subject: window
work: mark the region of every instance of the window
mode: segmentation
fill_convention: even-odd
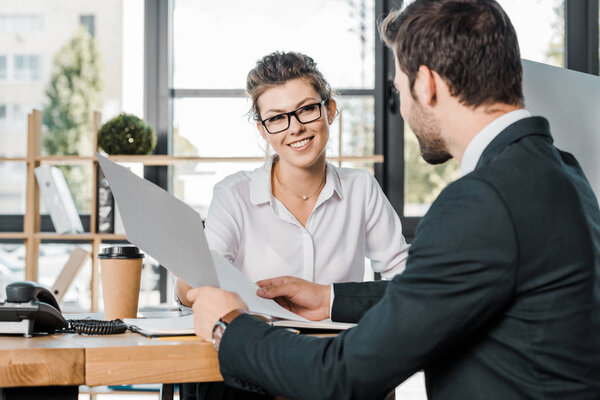
[[[0,2],[0,33],[3,43],[0,58],[0,104],[4,105],[5,118],[0,120],[0,157],[24,158],[27,151],[27,115],[33,107],[51,114],[50,104],[56,104],[54,111],[64,117],[61,122],[74,126],[78,137],[74,140],[64,141],[53,147],[45,144],[42,150],[43,155],[58,154],[91,155],[92,111],[100,111],[105,121],[122,112],[133,113],[143,118],[144,90],[144,0],[96,2],[73,2],[65,1],[43,2],[25,0],[18,2]],[[16,160],[0,160],[0,231],[22,231],[25,205],[26,163]],[[91,209],[91,163],[79,165],[61,165],[85,226]],[[93,77],[86,82],[65,79],[74,69],[70,67],[76,62],[83,62],[85,72]],[[67,256],[69,247],[46,242],[41,249],[51,258],[54,251]],[[61,126],[46,123],[42,131],[47,143],[61,131]],[[40,279],[55,278],[53,270],[43,270],[46,260],[40,257]],[[52,230],[52,225],[48,216],[42,215],[43,230]],[[101,82],[101,89],[95,90],[89,82]],[[75,88],[68,84],[74,81],[86,86]],[[80,300],[85,301],[90,298],[82,295]],[[103,18],[94,19],[100,12]],[[93,51],[97,56],[91,57]]]
[[[315,59],[323,73],[335,88],[374,88],[374,1],[325,1],[311,0],[281,3],[277,0],[261,0],[250,2],[239,0],[231,2],[176,0],[174,7],[174,72],[173,83],[175,88],[215,88],[244,89],[246,76],[258,58],[276,50],[292,50],[306,53]],[[217,36],[219,40],[201,40]]]
[[[564,67],[564,43],[565,33],[564,0],[539,0],[527,2],[516,0],[498,0],[510,18],[517,33],[522,58],[529,60],[561,67]]]
[[[173,85],[172,150],[174,155],[191,155],[203,157],[254,158],[253,162],[232,160],[218,163],[199,163],[195,166],[176,166],[171,169],[175,195],[194,206],[204,217],[211,198],[213,185],[228,174],[244,169],[254,169],[262,164],[267,150],[253,122],[248,120],[247,115],[250,105],[244,90],[246,76],[260,57],[277,50],[290,50],[302,52],[313,58],[328,81],[341,95],[336,97],[340,113],[330,132],[330,142],[326,153],[331,157],[339,157],[343,163],[346,156],[363,157],[367,163],[358,163],[373,170],[372,157],[374,153],[375,39],[375,1],[322,1],[312,0],[282,3],[277,0],[263,0],[251,2],[240,0],[227,3],[211,1],[175,0],[173,12]],[[218,41],[201,38],[219,37]]]
[[[0,81],[5,81],[7,78],[7,59],[6,55],[0,55]]]
[[[0,175],[2,177],[2,184],[0,202],[1,217],[4,218],[0,224],[1,230],[7,230],[18,231],[22,230],[22,221],[16,221],[12,216],[17,215],[23,215],[25,210],[27,169],[25,162],[0,162]],[[11,228],[12,223],[17,226]],[[10,215],[11,217],[5,217]]]
[[[44,15],[24,14],[0,14],[0,34],[21,36],[41,32],[44,30]],[[2,12],[1,7],[0,12]]]
[[[81,15],[80,18],[80,24],[84,26],[91,37],[95,37],[95,16],[93,15]]]
[[[13,79],[16,81],[37,81],[41,79],[42,72],[41,70],[42,64],[40,55],[23,55],[19,54],[14,56],[14,74]]]
[[[24,262],[25,246],[21,243],[0,243],[0,302],[5,300],[6,295],[5,292],[6,285],[16,281],[25,279],[25,260]]]

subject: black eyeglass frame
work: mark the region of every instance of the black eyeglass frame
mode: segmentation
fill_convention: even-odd
[[[277,134],[289,129],[291,122],[291,117],[294,116],[299,123],[304,125],[305,124],[311,123],[318,120],[322,117],[322,108],[329,99],[325,99],[321,101],[316,103],[306,104],[292,111],[285,113],[278,114],[265,119],[259,121],[261,124],[269,134]],[[311,121],[303,122],[301,121],[296,113],[300,110],[304,108],[311,106],[319,106],[319,116]],[[286,128],[279,130],[275,132],[271,132],[266,125],[265,121],[277,117],[282,116],[287,115],[287,121],[288,123]]]

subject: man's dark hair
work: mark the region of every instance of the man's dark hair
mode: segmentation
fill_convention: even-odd
[[[397,10],[389,14],[379,25],[380,34],[387,46],[394,50],[401,69],[408,76],[411,92],[414,97],[414,85],[419,67],[423,65],[438,73],[448,85],[452,96],[456,96],[465,105],[475,107],[488,104],[499,103],[523,106],[522,67],[517,36],[510,20],[499,4],[494,0],[416,0],[403,11]]]

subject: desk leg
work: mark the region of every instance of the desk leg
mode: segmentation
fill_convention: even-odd
[[[46,386],[44,387],[29,387],[7,388],[0,388],[0,400],[78,400],[79,388],[78,386]]]
[[[160,400],[173,400],[174,396],[174,384],[161,384],[160,393]]]

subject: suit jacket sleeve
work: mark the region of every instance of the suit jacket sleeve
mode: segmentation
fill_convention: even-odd
[[[266,392],[291,398],[380,398],[417,371],[432,365],[449,355],[460,344],[476,335],[509,304],[515,289],[518,249],[510,214],[498,193],[486,183],[467,176],[451,185],[442,193],[422,220],[411,248],[406,271],[387,283],[383,297],[362,316],[358,326],[333,338],[319,338],[293,334],[261,323],[248,316],[240,316],[226,329],[219,354],[221,372],[227,384]],[[353,303],[346,298],[348,308]],[[355,288],[357,299],[361,292]]]
[[[355,323],[359,321],[365,313],[383,297],[388,281],[377,281],[375,282],[353,283],[355,282],[347,283],[334,284],[334,299],[331,312],[331,320],[338,322],[346,322]]]

